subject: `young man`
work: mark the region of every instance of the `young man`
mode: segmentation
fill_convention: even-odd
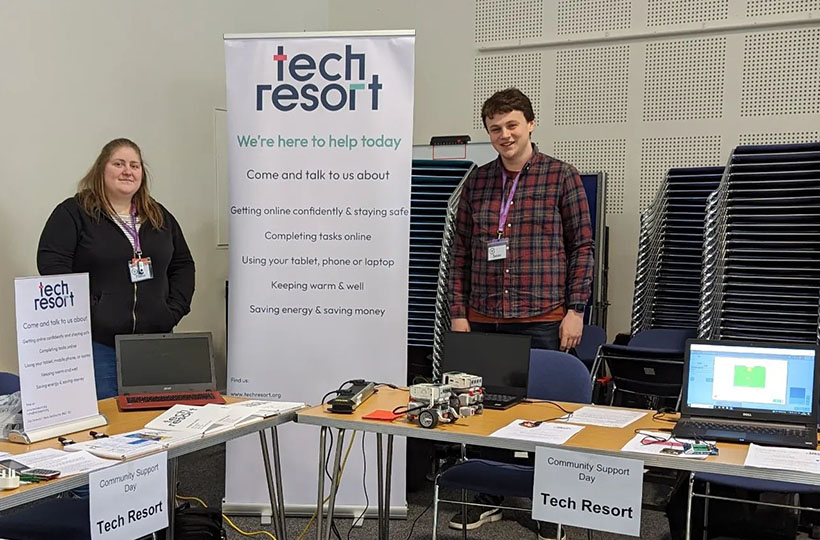
[[[519,89],[512,88],[494,93],[482,106],[482,119],[499,158],[478,168],[464,184],[458,208],[450,284],[450,310],[453,330],[528,334],[532,336],[532,347],[567,351],[579,344],[582,335],[584,310],[590,294],[593,271],[593,237],[586,197],[578,171],[570,165],[540,153],[531,139],[535,118],[530,100]],[[470,529],[501,518],[501,511],[469,506],[466,517]],[[554,538],[554,524],[540,524],[539,538]],[[461,528],[461,517],[458,513],[450,523],[452,528]],[[485,496],[478,496],[486,502],[494,503]]]

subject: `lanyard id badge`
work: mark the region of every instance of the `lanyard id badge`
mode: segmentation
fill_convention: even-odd
[[[131,224],[126,223],[115,214],[114,217],[122,226],[127,233],[133,239],[134,255],[128,264],[130,278],[133,283],[149,280],[153,278],[153,270],[150,257],[143,257],[142,255],[140,239],[138,231],[136,216],[136,207],[132,201],[130,212]]]
[[[488,261],[492,261],[505,259],[507,257],[508,243],[508,238],[502,238],[500,239],[494,239],[487,242]]]
[[[128,264],[131,281],[135,283],[137,282],[149,280],[153,278],[153,271],[150,257],[144,257],[138,256],[131,259]]]

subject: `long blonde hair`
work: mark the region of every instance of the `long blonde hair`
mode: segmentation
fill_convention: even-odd
[[[128,147],[132,149],[138,154],[143,172],[142,183],[132,199],[138,214],[141,218],[143,223],[147,221],[156,229],[161,229],[164,224],[163,214],[159,204],[149,195],[149,173],[145,166],[140,149],[137,144],[126,138],[119,138],[108,142],[103,148],[88,172],[79,182],[76,197],[82,209],[98,221],[103,214],[114,214],[114,210],[105,193],[104,184],[104,174],[106,165],[115,151],[122,147]]]

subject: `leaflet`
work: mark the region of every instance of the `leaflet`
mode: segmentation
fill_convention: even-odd
[[[159,416],[144,426],[149,429],[164,431],[186,432],[203,434],[213,425],[225,416],[225,412],[220,409],[206,407],[176,404]]]
[[[791,448],[763,446],[750,444],[745,461],[744,466],[805,472],[820,474],[820,451],[815,450]]]
[[[561,424],[550,422],[544,422],[540,423],[527,420],[517,419],[506,426],[489,435],[492,437],[498,437],[510,439],[521,439],[550,444],[563,444],[575,434],[582,430],[585,427],[568,424]]]
[[[85,473],[111,466],[114,462],[93,455],[86,451],[68,452],[51,448],[47,448],[13,456],[15,460],[31,468],[40,468],[60,471],[62,477]]]
[[[249,410],[254,416],[263,417],[265,418],[298,409],[307,406],[302,402],[285,402],[256,400],[250,400],[246,401],[242,401],[226,405],[224,407]]]
[[[618,409],[607,407],[584,406],[571,414],[565,421],[569,423],[592,425],[606,427],[623,428],[645,416],[647,412]]]
[[[103,458],[122,460],[163,450],[193,439],[201,438],[201,434],[197,433],[163,431],[148,429],[144,429],[126,433],[77,443],[66,446],[65,450],[70,452],[85,451]]]

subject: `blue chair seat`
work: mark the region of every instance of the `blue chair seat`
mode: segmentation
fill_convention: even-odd
[[[91,538],[89,515],[89,499],[56,498],[50,499],[22,510],[0,518],[0,537],[9,540],[52,540],[58,538],[62,540],[86,540]]]
[[[695,473],[696,480],[708,482],[714,484],[756,491],[760,491],[786,493],[820,493],[820,486],[806,485],[795,483],[753,478],[723,475],[714,473]]]
[[[471,459],[457,464],[442,472],[438,478],[438,485],[508,497],[531,497],[534,477],[534,468],[530,466],[516,465],[481,459]]]

